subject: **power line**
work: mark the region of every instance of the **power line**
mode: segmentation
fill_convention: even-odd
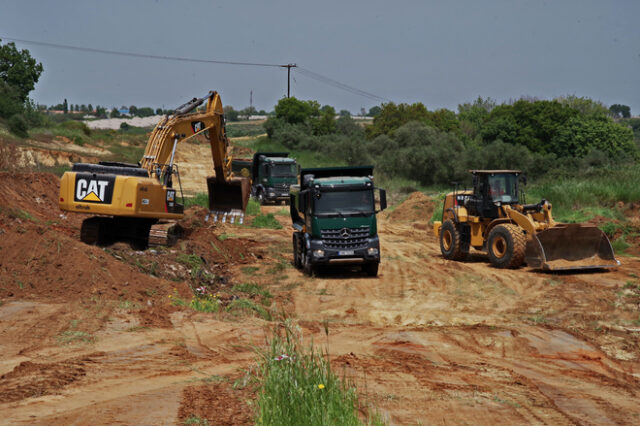
[[[21,39],[0,36],[0,39],[50,47],[71,50],[107,54],[131,57],[166,60],[201,63],[209,63],[231,65],[270,67],[281,67],[284,65],[276,64],[228,61],[182,57],[158,55],[144,54],[111,50],[68,45]]]
[[[340,89],[350,92],[350,93],[369,98],[370,99],[378,101],[384,101],[391,102],[391,100],[354,87],[348,85],[299,66],[295,71],[305,76],[334,87]]]
[[[284,65],[280,64],[228,61],[208,59],[146,54],[94,48],[53,43],[22,39],[0,36],[0,39],[11,41],[69,50],[140,58],[199,63],[203,63],[244,66],[270,67],[287,68],[288,72],[288,97],[290,90],[290,78],[291,68],[296,68],[296,71],[307,77],[350,93],[377,101],[384,101],[391,102],[391,100],[359,89],[293,64],[288,64]]]

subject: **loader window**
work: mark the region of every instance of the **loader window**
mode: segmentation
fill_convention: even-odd
[[[315,215],[360,215],[364,214],[369,215],[374,213],[374,201],[373,192],[370,188],[365,190],[349,191],[342,192],[332,191],[322,192],[320,198],[316,198],[314,204]]]
[[[517,190],[518,176],[511,174],[506,174],[504,175],[493,175],[488,177],[489,194],[493,201],[499,201],[503,203],[511,203],[518,202],[518,195]]]

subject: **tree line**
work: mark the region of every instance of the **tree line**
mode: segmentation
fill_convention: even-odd
[[[264,125],[268,137],[290,149],[317,151],[345,160],[349,164],[375,164],[378,172],[390,178],[400,177],[416,181],[424,185],[445,185],[453,181],[464,182],[470,169],[521,169],[532,176],[540,176],[555,170],[569,172],[583,169],[637,161],[640,156],[640,119],[619,119],[605,105],[587,98],[568,96],[549,100],[523,98],[512,102],[499,104],[490,99],[479,98],[472,102],[459,105],[457,111],[442,109],[430,111],[422,103],[406,104],[385,103],[381,105],[371,125],[363,126],[355,123],[347,113],[335,119],[335,109],[330,106],[320,106],[317,102],[286,98],[280,100],[275,108],[275,114],[266,121]]]

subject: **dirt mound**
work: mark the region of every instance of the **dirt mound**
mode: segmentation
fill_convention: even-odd
[[[41,220],[53,220],[58,219],[61,212],[58,207],[59,180],[55,175],[48,173],[16,173],[0,172],[0,209],[3,213],[8,214],[12,213],[18,216],[31,216],[36,219]],[[24,214],[26,211],[28,215]]]
[[[394,209],[385,215],[385,218],[395,221],[426,221],[430,220],[434,209],[434,202],[430,197],[420,192],[414,192],[404,201]]]

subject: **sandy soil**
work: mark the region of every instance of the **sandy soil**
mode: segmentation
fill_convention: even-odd
[[[223,307],[233,299],[231,285],[254,281],[274,294],[270,311],[285,314],[298,324],[306,341],[312,340],[329,352],[334,369],[358,385],[362,401],[377,409],[391,424],[637,424],[640,420],[640,322],[640,258],[621,256],[622,266],[613,271],[577,274],[545,274],[526,268],[507,271],[491,268],[483,254],[475,254],[464,264],[443,259],[423,213],[433,208],[430,199],[415,194],[391,213],[381,215],[380,234],[383,260],[378,278],[369,278],[356,270],[338,269],[310,279],[291,267],[290,228],[281,206],[264,207],[286,226],[282,231],[206,223],[203,209],[190,209],[183,223],[188,235],[175,247],[135,252],[122,242],[106,248],[86,246],[78,241],[80,218],[57,211],[57,178],[49,174],[0,174],[0,354],[0,408],[3,424],[179,424],[194,415],[213,424],[251,424],[254,397],[245,374],[256,364],[255,348],[260,348],[276,323],[224,311],[210,315],[171,305],[171,297],[190,297],[193,271],[175,259],[184,253],[202,258],[210,290],[218,292]]]

